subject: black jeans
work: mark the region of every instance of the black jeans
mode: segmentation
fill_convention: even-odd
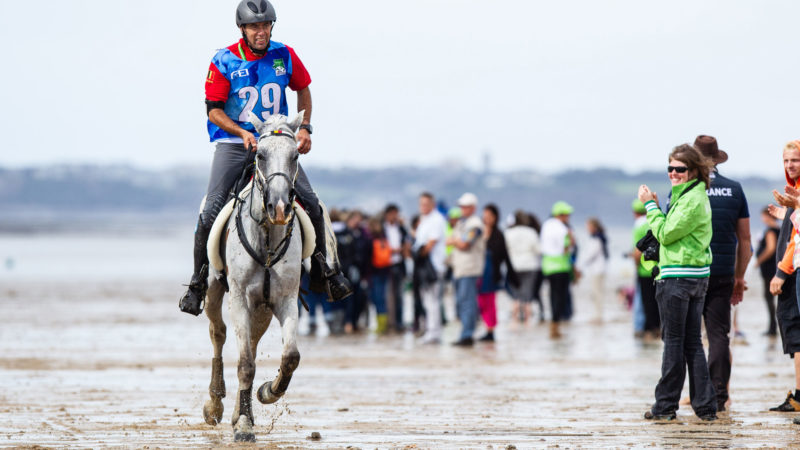
[[[782,293],[778,295],[776,310],[777,321],[782,340],[784,354],[786,354],[793,358],[795,353],[800,352],[800,310],[798,310],[798,305],[796,291],[796,271],[786,279],[782,288]]]
[[[403,317],[403,284],[405,277],[405,269],[404,262],[403,261],[393,264],[390,269],[389,288],[391,295],[391,303],[389,307],[390,312],[394,314],[393,325],[396,330],[401,330],[404,328]],[[390,319],[390,325],[392,322]]]
[[[553,322],[558,322],[569,319],[564,316],[565,310],[569,297],[570,273],[566,272],[546,275],[550,289],[550,302]]]
[[[701,320],[708,279],[704,278],[669,278],[656,281],[656,298],[659,308],[662,325],[662,339],[664,343],[661,376],[655,390],[656,401],[652,408],[653,415],[666,415],[678,411],[680,397],[688,365],[691,403],[696,414],[700,416],[717,413],[716,395],[709,374],[701,339]]]
[[[249,156],[242,143],[217,143],[212,163],[204,208],[200,216],[200,221],[203,226],[210,228],[218,214],[228,199],[229,194],[234,185],[241,175],[245,160]],[[298,165],[298,174],[295,184],[295,193],[312,219],[322,216],[318,198],[311,185],[302,167]]]
[[[708,283],[708,288],[706,293],[703,314],[709,344],[708,357],[708,364],[709,372],[717,397],[718,410],[721,410],[728,398],[728,387],[731,371],[730,335],[731,327],[731,305],[730,301],[733,290],[734,280],[733,276],[710,276]]]
[[[646,277],[638,276],[637,279],[645,316],[645,323],[644,327],[645,331],[654,331],[660,329],[661,323],[658,305],[656,301],[656,289],[653,277]]]

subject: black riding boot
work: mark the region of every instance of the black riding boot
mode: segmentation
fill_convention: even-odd
[[[327,265],[326,252],[325,226],[324,219],[321,213],[315,217],[309,214],[315,233],[315,249],[311,259],[311,268],[309,288],[315,292],[328,294],[328,300],[332,302],[344,299],[352,294],[353,290],[351,284],[343,274],[338,264],[333,268]]]
[[[190,283],[186,292],[179,302],[179,307],[181,311],[197,316],[203,311],[203,304],[208,286],[208,268],[207,243],[210,230],[210,226],[204,226],[202,219],[198,219],[197,229],[195,233],[194,250],[194,271]]]

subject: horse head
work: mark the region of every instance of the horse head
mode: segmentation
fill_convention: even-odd
[[[298,159],[299,155],[295,134],[302,122],[304,115],[304,110],[290,120],[285,116],[277,114],[269,116],[266,121],[262,121],[251,112],[249,118],[259,135],[257,148],[255,173],[256,185],[260,188],[262,196],[262,206],[266,213],[268,222],[275,225],[286,225],[292,218],[294,195],[294,185],[298,172]]]

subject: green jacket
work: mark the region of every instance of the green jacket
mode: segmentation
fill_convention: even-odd
[[[666,216],[653,200],[644,203],[647,210],[647,220],[654,235],[660,244],[659,263],[660,272],[657,279],[668,278],[702,278],[709,277],[712,258],[710,244],[712,235],[711,208],[704,184],[700,182],[687,192],[682,192],[693,185],[695,179],[683,184],[673,186],[670,207]]]

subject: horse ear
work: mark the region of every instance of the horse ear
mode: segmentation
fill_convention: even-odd
[[[287,122],[288,125],[293,132],[296,132],[303,121],[305,110],[302,110],[291,121]]]
[[[261,121],[252,111],[248,113],[248,118],[250,122],[255,128],[260,135],[265,127],[265,125],[263,121]]]

